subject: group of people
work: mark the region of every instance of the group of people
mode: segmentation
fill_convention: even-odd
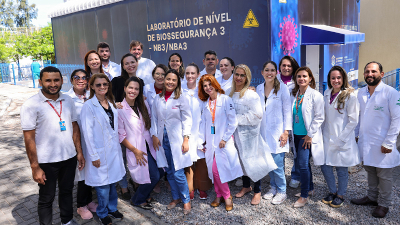
[[[63,82],[61,72],[55,67],[45,67],[40,73],[41,91],[25,102],[21,109],[21,121],[26,147],[32,170],[33,178],[39,185],[38,215],[41,224],[52,224],[52,204],[57,180],[59,185],[59,195],[60,217],[63,224],[78,224],[73,220],[72,193],[74,180],[78,182],[77,199],[78,212],[84,220],[93,217],[92,212],[96,212],[103,224],[112,224],[113,220],[121,220],[123,216],[117,209],[118,196],[116,189],[116,182],[121,188],[122,196],[130,201],[132,205],[145,209],[152,209],[155,199],[149,195],[159,187],[160,180],[164,178],[169,185],[172,199],[167,208],[172,209],[182,202],[184,215],[190,213],[192,200],[197,189],[200,199],[206,199],[208,190],[214,185],[216,197],[210,205],[215,208],[224,203],[226,211],[233,210],[233,198],[227,182],[241,180],[242,189],[233,196],[240,198],[250,192],[254,192],[250,204],[257,205],[263,198],[276,205],[286,201],[285,153],[293,151],[294,163],[289,186],[302,188],[293,207],[304,207],[314,191],[311,161],[321,167],[329,192],[321,201],[333,207],[342,207],[348,184],[348,167],[363,163],[368,175],[369,191],[364,198],[351,200],[353,204],[377,206],[371,215],[384,218],[391,203],[392,169],[400,164],[400,156],[395,144],[400,127],[400,96],[398,92],[381,81],[383,70],[379,62],[369,62],[364,69],[364,75],[367,85],[356,93],[349,83],[346,71],[340,66],[333,66],[328,75],[328,89],[322,94],[317,90],[314,75],[308,67],[300,67],[292,56],[283,56],[278,65],[270,60],[263,65],[261,73],[265,81],[253,90],[250,86],[252,77],[249,67],[243,64],[236,65],[230,57],[219,60],[215,51],[205,51],[203,62],[206,67],[202,71],[192,62],[185,67],[181,55],[174,52],[169,58],[167,66],[142,57],[143,45],[137,41],[131,41],[130,52],[123,56],[119,65],[110,61],[110,46],[103,42],[86,54],[84,59],[85,69],[74,70],[70,78],[73,87],[66,94],[60,93]],[[261,196],[261,181],[267,174],[271,178],[268,192]],[[126,170],[135,184],[135,194],[129,192]],[[98,203],[92,202],[92,187],[96,190]],[[336,168],[338,187],[332,168]]]

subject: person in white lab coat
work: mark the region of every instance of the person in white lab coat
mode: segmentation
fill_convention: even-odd
[[[83,220],[91,219],[93,216],[92,212],[96,212],[97,204],[92,201],[92,187],[85,184],[85,170],[79,171],[78,165],[75,174],[75,179],[78,183],[77,188],[77,211]],[[73,99],[78,117],[78,125],[82,131],[82,126],[80,118],[80,115],[82,107],[85,102],[89,97],[90,92],[86,90],[88,83],[89,76],[85,70],[81,69],[77,69],[72,72],[70,77],[70,81],[73,86],[66,94],[70,96]],[[85,158],[88,157],[85,143],[83,134],[81,131],[81,144],[83,153]]]
[[[225,93],[231,88],[233,79],[233,72],[235,67],[235,63],[234,62],[231,58],[227,57],[223,57],[225,58],[222,58],[219,65],[222,76],[218,77],[217,78],[218,83],[222,86],[221,87],[225,92]]]
[[[214,183],[214,187],[216,194],[216,198],[210,205],[217,208],[224,201],[227,212],[233,209],[233,205],[232,196],[230,192],[228,182],[243,175],[243,172],[240,163],[237,150],[234,145],[232,136],[237,126],[237,122],[236,115],[232,100],[229,96],[224,95],[224,90],[222,89],[213,75],[203,75],[199,82],[199,98],[204,102],[199,133],[198,148],[205,152],[209,177]]]
[[[93,74],[89,82],[90,90],[90,97],[85,103],[82,108],[81,114],[82,132],[84,136],[87,150],[87,161],[89,162],[85,168],[85,184],[91,186],[95,187],[97,193],[98,205],[96,212],[98,216],[105,225],[111,223],[111,216],[116,219],[122,219],[123,215],[117,210],[118,196],[115,187],[116,182],[120,181],[126,172],[124,167],[121,148],[119,143],[118,128],[118,113],[116,108],[111,90],[111,83],[106,74]]]
[[[301,191],[302,192],[295,195],[300,198],[293,204],[295,208],[303,207],[307,203],[309,194],[313,194],[314,188],[310,161],[311,155],[315,165],[322,165],[325,163],[324,156],[323,142],[321,126],[324,120],[324,100],[322,94],[315,90],[316,85],[314,77],[311,70],[307,67],[300,67],[295,74],[295,86],[291,93],[292,94],[293,132],[292,132],[294,144],[295,162],[299,167],[300,171]]]
[[[181,88],[181,82],[178,71],[172,69],[167,72],[164,83],[164,88],[161,94],[157,96],[153,103],[152,110],[152,120],[151,133],[153,141],[153,145],[157,152],[157,164],[159,168],[165,168],[171,189],[173,201],[168,205],[167,209],[172,209],[180,202],[184,202],[184,214],[188,214],[191,208],[188,185],[184,171],[184,167],[188,167],[193,164],[189,150],[189,139],[192,123],[191,111],[189,102],[187,97],[183,96]]]
[[[279,73],[277,76],[278,80],[285,84],[288,88],[290,93],[292,89],[293,89],[295,85],[294,82],[295,82],[294,75],[297,70],[299,66],[296,60],[291,56],[285,56],[280,60],[279,65]],[[299,168],[296,164],[294,158],[293,165],[291,172],[291,179],[289,183],[289,187],[296,188],[299,186],[300,182],[300,172]],[[289,139],[292,136],[290,132]],[[292,144],[290,147],[293,148]]]
[[[358,145],[363,163],[368,176],[368,189],[367,196],[359,199],[352,199],[351,202],[358,205],[373,205],[377,206],[371,215],[378,218],[384,218],[389,210],[392,198],[393,172],[393,168],[400,165],[400,153],[396,149],[396,140],[399,133],[400,125],[400,95],[395,89],[383,83],[381,79],[384,75],[382,65],[378,62],[373,61],[368,63],[364,69],[364,76],[367,86],[359,90],[358,95],[358,100],[360,104],[360,118],[358,126],[356,129],[356,137],[359,136],[358,141]]]
[[[344,200],[344,196],[346,193],[348,181],[348,167],[356,165],[360,163],[360,159],[358,147],[355,138],[355,129],[358,123],[359,115],[359,104],[353,88],[349,84],[346,71],[341,66],[333,66],[329,72],[327,77],[329,89],[324,92],[325,112],[325,120],[322,126],[323,138],[325,157],[325,164],[321,166],[321,170],[327,183],[329,192],[327,196],[321,201],[335,208],[342,207]],[[336,171],[338,179],[338,188],[336,188],[336,182],[332,167],[336,167]]]
[[[239,153],[239,157],[244,175],[242,178],[243,180],[243,187],[240,192],[235,195],[235,197],[240,198],[253,189],[250,186],[250,179],[254,181],[254,195],[251,202],[252,205],[258,205],[261,200],[261,179],[267,175],[271,171],[277,168],[267,144],[260,135],[260,127],[263,116],[263,112],[259,98],[257,93],[248,89],[251,79],[251,71],[245,64],[240,64],[235,67],[234,76],[234,80],[230,94],[232,98],[238,122],[238,126],[234,134],[234,143]]]
[[[289,151],[289,133],[292,129],[292,120],[290,94],[287,86],[280,82],[277,78],[277,66],[275,62],[271,61],[264,63],[262,72],[265,82],[257,86],[256,91],[260,98],[260,102],[263,110],[263,118],[261,124],[261,135],[270,148],[272,156],[278,168],[269,173],[271,189],[262,197],[268,200],[272,199],[272,204],[281,204],[287,198],[286,191],[286,180],[284,168],[284,161],[285,153]]]
[[[158,64],[153,70],[152,72],[152,76],[155,82],[144,86],[144,95],[148,104],[150,109],[152,108],[152,105],[157,95],[161,93],[164,86],[164,80],[167,70],[168,72],[168,67],[163,64]]]
[[[212,187],[212,182],[208,177],[206,160],[205,159],[205,155],[202,151],[197,149],[197,145],[199,133],[199,129],[203,107],[204,103],[199,98],[198,94],[197,79],[200,75],[198,65],[191,63],[186,67],[185,74],[186,81],[185,85],[182,85],[182,91],[189,101],[192,115],[192,120],[191,137],[189,140],[189,152],[193,161],[193,165],[189,167],[185,168],[185,173],[189,187],[190,195],[191,200],[194,199],[194,191],[198,190],[200,199],[204,200],[208,198],[206,191]]]

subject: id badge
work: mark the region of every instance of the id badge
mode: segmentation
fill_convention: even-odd
[[[211,134],[215,134],[215,126],[211,126]]]
[[[60,121],[59,123],[61,131],[66,131],[65,121]]]
[[[295,123],[299,123],[299,116],[297,115],[295,115]]]

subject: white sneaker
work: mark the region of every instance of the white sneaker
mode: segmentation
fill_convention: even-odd
[[[294,188],[298,188],[298,187],[300,183],[300,181],[294,180],[292,178],[289,184],[290,187]]]
[[[270,188],[270,189],[263,197],[264,199],[269,200],[270,200],[276,195],[277,191],[275,188]]]
[[[287,197],[286,193],[280,193],[280,192],[276,194],[271,203],[275,205],[278,205],[285,201],[285,200]]]
[[[242,178],[238,178],[236,181],[235,186],[240,187],[244,186],[243,185],[243,182]]]

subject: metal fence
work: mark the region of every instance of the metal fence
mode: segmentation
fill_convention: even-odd
[[[40,88],[37,79],[34,79],[34,75],[32,74],[31,65],[27,65],[11,64],[0,63],[0,83],[10,83],[15,85],[19,85],[36,88]],[[70,76],[74,69],[84,69],[84,65],[72,64],[45,64],[41,68],[49,66],[53,66],[59,69],[63,77],[64,82],[62,87],[62,91],[68,91],[72,86],[70,80]],[[383,82],[394,88],[400,92],[400,68],[396,69],[385,73],[384,77],[382,78]],[[326,82],[316,82],[316,89],[323,93],[328,87]],[[253,78],[250,85],[255,87],[260,84],[264,82],[264,78]],[[356,89],[358,89],[358,83],[352,86]]]

